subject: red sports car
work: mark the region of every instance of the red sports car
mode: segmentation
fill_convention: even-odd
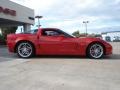
[[[7,44],[10,52],[18,53],[17,54],[18,56],[24,58],[28,58],[33,56],[34,55],[72,55],[89,56],[87,57],[92,58],[96,59],[101,58],[105,55],[113,54],[112,53],[112,46],[108,43],[105,41],[98,38],[88,37],[84,37],[80,38],[80,37],[78,38],[68,34],[65,32],[59,29],[53,28],[39,28],[41,29],[37,29],[29,31],[19,34],[11,34],[7,36]]]

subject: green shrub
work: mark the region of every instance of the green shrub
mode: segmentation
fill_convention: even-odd
[[[0,44],[6,44],[6,42],[5,37],[0,34]]]

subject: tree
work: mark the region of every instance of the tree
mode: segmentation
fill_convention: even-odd
[[[78,37],[80,36],[80,34],[79,30],[76,31],[71,34],[75,36]]]
[[[8,34],[15,33],[17,29],[17,27],[4,27],[6,28],[1,28],[2,35],[6,37],[7,35]]]

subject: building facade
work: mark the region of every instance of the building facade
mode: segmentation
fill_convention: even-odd
[[[25,31],[28,30],[30,30],[30,26],[33,24],[34,24],[34,10],[31,9],[26,7],[13,2],[8,0],[0,0],[0,27],[6,27],[19,26],[23,26]]]

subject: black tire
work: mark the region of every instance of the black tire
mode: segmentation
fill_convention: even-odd
[[[87,56],[90,58],[95,59],[99,59],[103,57],[104,55],[104,49],[103,45],[102,45],[98,43],[93,43],[95,44],[92,44],[88,47],[87,52]]]
[[[34,48],[32,44],[28,42],[21,42],[17,45],[16,49],[17,55],[21,58],[29,58],[33,56],[34,54]]]

